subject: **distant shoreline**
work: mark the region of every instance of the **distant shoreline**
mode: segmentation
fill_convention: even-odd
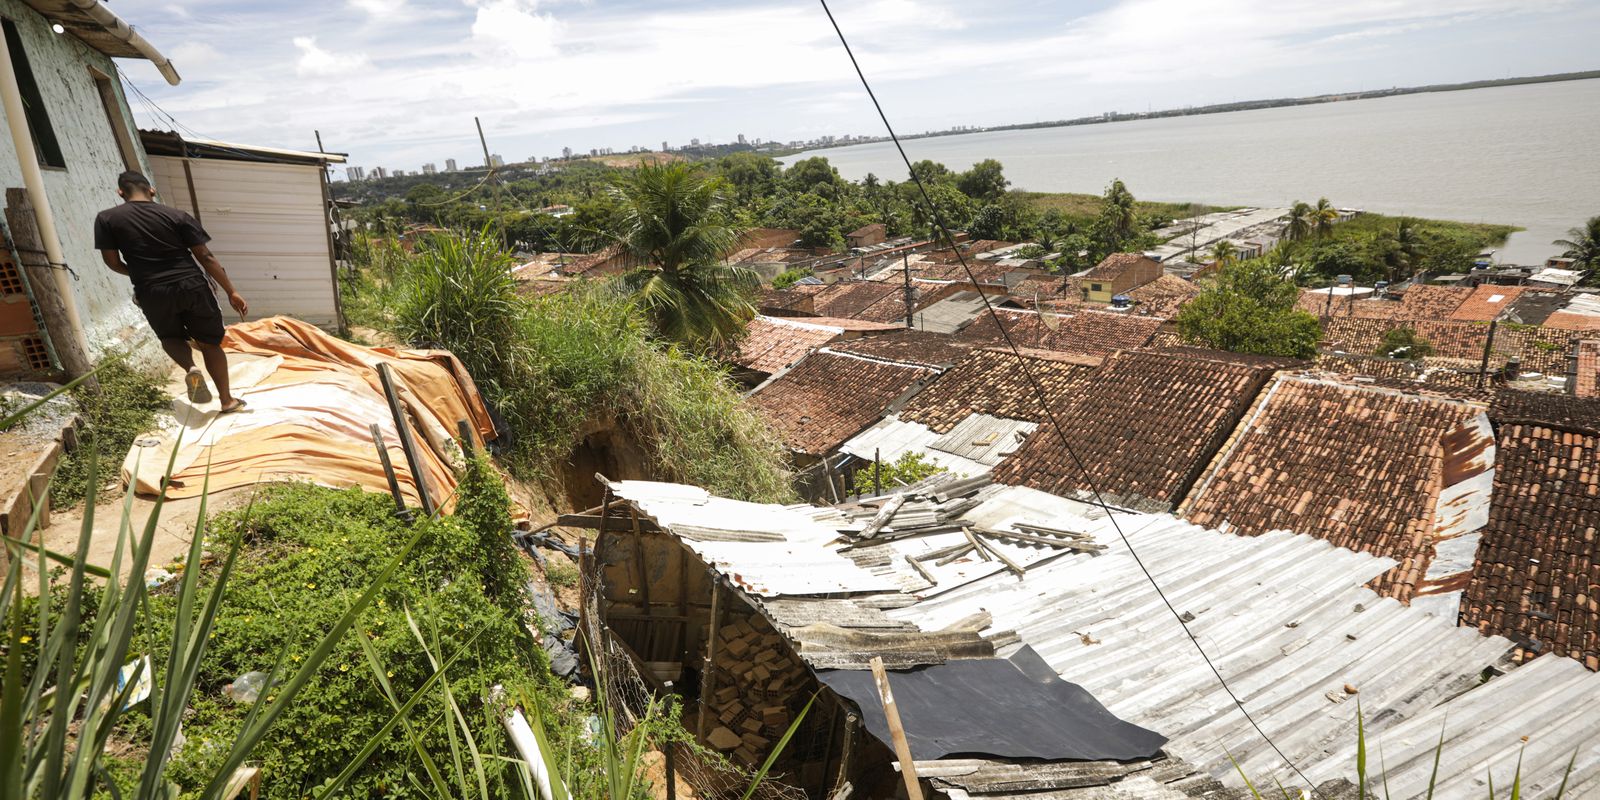
[[[1066,127],[1138,120],[1201,115],[1368,99],[1425,93],[1444,92],[1530,84],[1600,79],[1600,70],[1529,76],[1341,93],[1292,98],[1262,99],[1146,112],[1126,113],[1109,112],[1099,115],[1070,119],[978,127],[964,127],[960,129],[899,135],[901,140],[920,139],[994,132]],[[839,142],[771,152],[771,157],[780,158],[802,153],[889,141],[889,136],[855,138],[847,142]]]

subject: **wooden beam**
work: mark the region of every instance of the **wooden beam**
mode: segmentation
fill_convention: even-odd
[[[563,514],[558,516],[553,527],[567,527],[599,530],[605,512],[601,514]],[[646,519],[640,519],[639,524],[639,530],[643,533],[659,533],[663,530],[654,523]]]
[[[908,498],[904,492],[896,494],[887,500],[875,515],[863,529],[858,538],[865,539],[870,539],[877,535],[879,531],[889,523]]]
[[[870,663],[891,735],[893,746],[901,768],[902,777],[905,783],[909,800],[923,800],[923,796],[917,775],[913,758],[892,692],[882,657],[875,656]]]
[[[708,620],[706,654],[702,672],[700,707],[697,721],[696,734],[699,741],[704,742],[706,733],[706,720],[709,713],[709,701],[712,693],[716,690],[715,673],[715,663],[716,649],[721,625],[723,592],[720,581],[713,574],[712,579],[712,600],[711,613]]]

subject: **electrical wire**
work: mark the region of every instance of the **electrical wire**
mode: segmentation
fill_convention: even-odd
[[[1133,546],[1117,519],[1116,513],[1104,500],[1094,478],[1071,446],[1056,415],[1047,401],[1044,391],[984,292],[980,291],[979,295],[989,316],[994,322],[1008,348],[1016,359],[1041,408],[1075,467],[1082,475],[1097,505],[1106,513],[1114,528],[1146,579],[1154,589],[1239,711],[1268,745],[1315,794],[1315,785],[1260,726],[1231,687],[1180,613],[1170,600]],[[922,180],[912,167],[912,163],[826,1],[819,0],[857,75],[919,191],[939,232],[951,246],[968,277],[976,286],[978,282],[945,223],[943,217]]]

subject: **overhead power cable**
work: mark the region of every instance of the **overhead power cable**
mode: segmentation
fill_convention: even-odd
[[[1104,511],[1132,558],[1238,710],[1267,744],[1315,794],[1315,785],[1272,739],[1257,722],[1234,691],[1148,568],[1117,520],[1117,514],[1104,500],[1094,478],[1072,447],[1036,376],[1022,355],[985,292],[980,289],[979,296],[1009,350],[1015,358],[1041,409],[1076,469],[1080,472],[1097,505]],[[912,163],[845,37],[826,0],[819,0],[849,59],[895,147],[917,187],[935,225],[946,242],[950,245],[969,280],[977,287],[978,282],[945,222],[941,212]]]

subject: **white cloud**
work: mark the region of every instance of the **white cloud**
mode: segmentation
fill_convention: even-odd
[[[555,55],[558,40],[562,33],[562,24],[551,15],[536,13],[537,3],[517,0],[489,0],[478,5],[471,31],[472,42],[480,47],[477,53],[517,59],[536,59]]]
[[[365,54],[337,54],[317,46],[315,37],[302,36],[293,38],[293,45],[302,52],[296,63],[296,73],[303,77],[347,76],[351,71],[369,65],[369,60]]]
[[[192,41],[181,43],[167,51],[167,55],[181,67],[190,68],[204,68],[222,61],[222,53],[214,46],[205,42]]]
[[[406,0],[346,0],[350,5],[366,13],[377,17],[392,18],[406,10]]]

